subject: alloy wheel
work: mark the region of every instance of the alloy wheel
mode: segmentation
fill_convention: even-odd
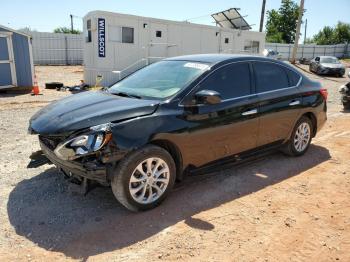
[[[295,149],[299,152],[303,152],[307,147],[309,143],[311,136],[311,129],[309,124],[305,122],[302,122],[298,127],[295,133],[294,140],[294,145]]]
[[[170,176],[169,172],[169,168],[166,162],[162,159],[157,157],[149,158],[142,161],[134,170],[130,178],[129,185],[129,190],[130,194],[135,201],[141,204],[149,204],[155,201],[161,197],[164,193],[169,183]]]

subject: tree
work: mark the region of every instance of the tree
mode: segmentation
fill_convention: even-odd
[[[81,31],[79,30],[73,30],[73,31],[70,29],[66,27],[59,27],[55,29],[54,28],[54,33],[58,33],[71,34],[81,34]]]
[[[326,26],[321,30],[313,37],[311,42],[315,43],[319,45],[326,45],[335,44],[350,43],[350,24],[345,23],[341,22],[337,22],[339,23],[334,27]]]
[[[348,23],[338,22],[338,23],[335,29],[334,35],[334,39],[337,44],[344,43],[350,43],[350,23]]]
[[[313,42],[319,45],[326,45],[333,44],[335,43],[334,34],[334,30],[333,28],[329,26],[326,26],[313,37]]]
[[[282,0],[280,8],[277,10],[274,9],[267,11],[266,34],[266,38],[267,42],[282,43],[294,43],[297,24],[298,17],[299,13],[299,7],[294,1],[290,0]]]

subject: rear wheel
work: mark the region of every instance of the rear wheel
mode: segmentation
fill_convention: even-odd
[[[344,109],[350,109],[350,101],[346,101],[348,102],[343,102],[343,105]]]
[[[176,170],[174,161],[169,153],[165,150],[156,146],[150,145],[134,152],[126,158],[121,161],[115,171],[111,184],[113,193],[120,203],[130,210],[134,211],[145,210],[153,208],[160,204],[164,200],[171,190],[175,182]]]
[[[311,121],[308,117],[302,116],[298,121],[293,130],[291,137],[283,149],[283,152],[291,156],[300,156],[304,154],[308,149],[312,139],[312,135],[313,125]]]

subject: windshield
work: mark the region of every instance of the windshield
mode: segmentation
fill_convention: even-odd
[[[205,71],[209,69],[209,64],[185,61],[160,61],[144,68],[138,71],[109,88],[109,92],[117,94],[119,93],[123,93],[130,96],[163,99],[173,96],[203,73]]]
[[[321,58],[321,63],[329,63],[338,64],[339,62],[339,60],[337,58],[333,57],[323,57],[325,58]]]

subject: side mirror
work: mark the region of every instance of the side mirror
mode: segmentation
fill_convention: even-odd
[[[207,104],[211,105],[220,103],[221,101],[221,96],[218,92],[211,90],[201,90],[195,94],[195,99],[197,104]]]

